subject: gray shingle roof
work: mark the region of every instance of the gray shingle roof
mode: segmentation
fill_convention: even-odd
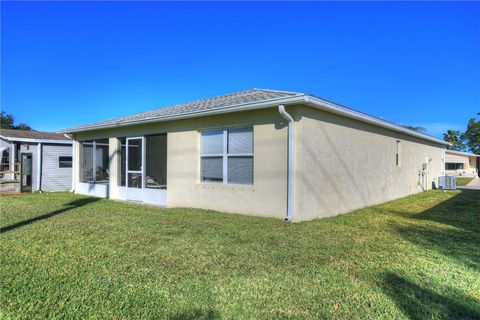
[[[70,140],[62,134],[57,133],[33,131],[21,130],[5,129],[1,128],[0,131],[0,135],[4,137],[13,139],[17,138],[26,139],[49,140]]]
[[[208,114],[230,112],[234,112],[247,109],[251,110],[263,107],[269,107],[281,104],[305,103],[312,106],[320,108],[326,111],[331,112],[395,131],[445,145],[449,145],[448,143],[433,137],[410,130],[390,122],[386,121],[338,104],[322,99],[310,94],[294,92],[260,89],[251,89],[243,91],[171,106],[118,118],[111,119],[66,129],[61,131],[66,133],[86,131],[123,125],[134,124],[150,121],[155,121],[170,120],[188,117],[201,116]]]
[[[66,129],[61,132],[75,131],[85,129],[118,124],[124,122],[147,119],[174,116],[217,109],[227,109],[234,106],[242,104],[260,102],[264,102],[269,100],[289,97],[303,95],[302,93],[260,89],[252,89],[223,95],[214,97],[161,108],[149,111],[118,118],[115,118]]]

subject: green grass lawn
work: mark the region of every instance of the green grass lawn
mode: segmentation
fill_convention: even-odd
[[[457,186],[466,186],[472,179],[473,181],[473,178],[463,177],[457,177],[457,183],[456,181]]]
[[[277,219],[257,218],[193,209],[164,209],[97,199],[63,193],[48,193],[1,197],[0,274],[0,318],[51,319],[77,318],[142,319],[275,319],[279,318],[312,319],[326,318],[349,319],[480,319],[480,192],[472,190],[449,192],[432,191],[335,217],[290,225]]]

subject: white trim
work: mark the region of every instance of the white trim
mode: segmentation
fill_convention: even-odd
[[[145,188],[145,136],[140,136],[138,137],[127,137],[125,142],[126,146],[125,173],[125,196],[127,200],[142,201],[142,193]],[[129,140],[141,140],[141,166],[140,170],[129,170]],[[139,188],[128,187],[129,177],[129,173],[137,173],[141,174],[141,187]]]
[[[73,156],[59,155],[57,155],[57,169],[68,169],[73,168]],[[72,158],[71,163],[71,167],[60,167],[60,160],[59,158],[61,157],[70,157]]]
[[[41,139],[19,138],[6,136],[0,135],[0,138],[10,141],[26,142],[35,143],[42,143],[61,144],[72,144],[72,141],[64,140]]]
[[[9,166],[9,170],[13,172],[15,171],[15,167],[16,145],[14,142],[11,142],[9,146],[9,150],[10,154],[9,153],[10,159],[9,158],[10,163]],[[13,173],[13,177],[14,179],[14,175]]]
[[[222,176],[223,174],[223,184],[228,184],[228,156],[227,158],[228,150],[228,129],[224,128],[223,131],[223,153],[222,157],[223,165],[222,170],[223,168]]]
[[[403,127],[389,122],[339,105],[328,101],[304,94],[299,94],[291,97],[271,99],[253,103],[246,103],[233,105],[226,107],[224,106],[207,110],[189,112],[178,115],[170,115],[140,119],[120,121],[111,124],[99,125],[92,125],[77,129],[73,128],[59,131],[61,133],[68,133],[90,131],[100,129],[104,129],[146,123],[168,121],[206,116],[244,111],[254,110],[291,104],[300,103],[321,109],[325,111],[337,114],[397,132],[399,132],[422,139],[450,147],[450,143]]]
[[[70,192],[74,192],[75,188],[76,178],[75,180],[76,172],[76,162],[77,164],[76,157],[76,153],[75,151],[76,147],[75,143],[72,143],[72,164],[71,183],[71,187]]]
[[[109,194],[109,185],[107,184],[95,183],[89,183],[79,182],[76,187],[75,193],[80,194],[92,196],[102,198],[108,198]]]

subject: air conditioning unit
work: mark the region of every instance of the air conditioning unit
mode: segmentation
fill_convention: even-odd
[[[443,177],[439,177],[439,189],[446,190],[456,190],[456,179],[458,179],[454,176],[441,176]]]

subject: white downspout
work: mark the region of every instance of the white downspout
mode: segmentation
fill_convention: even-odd
[[[41,192],[41,167],[42,149],[42,143],[39,142],[37,145],[37,192]]]
[[[279,105],[278,108],[280,115],[288,121],[288,164],[287,195],[287,214],[283,221],[289,222],[293,219],[294,197],[294,120],[291,115],[286,112],[284,105]]]

